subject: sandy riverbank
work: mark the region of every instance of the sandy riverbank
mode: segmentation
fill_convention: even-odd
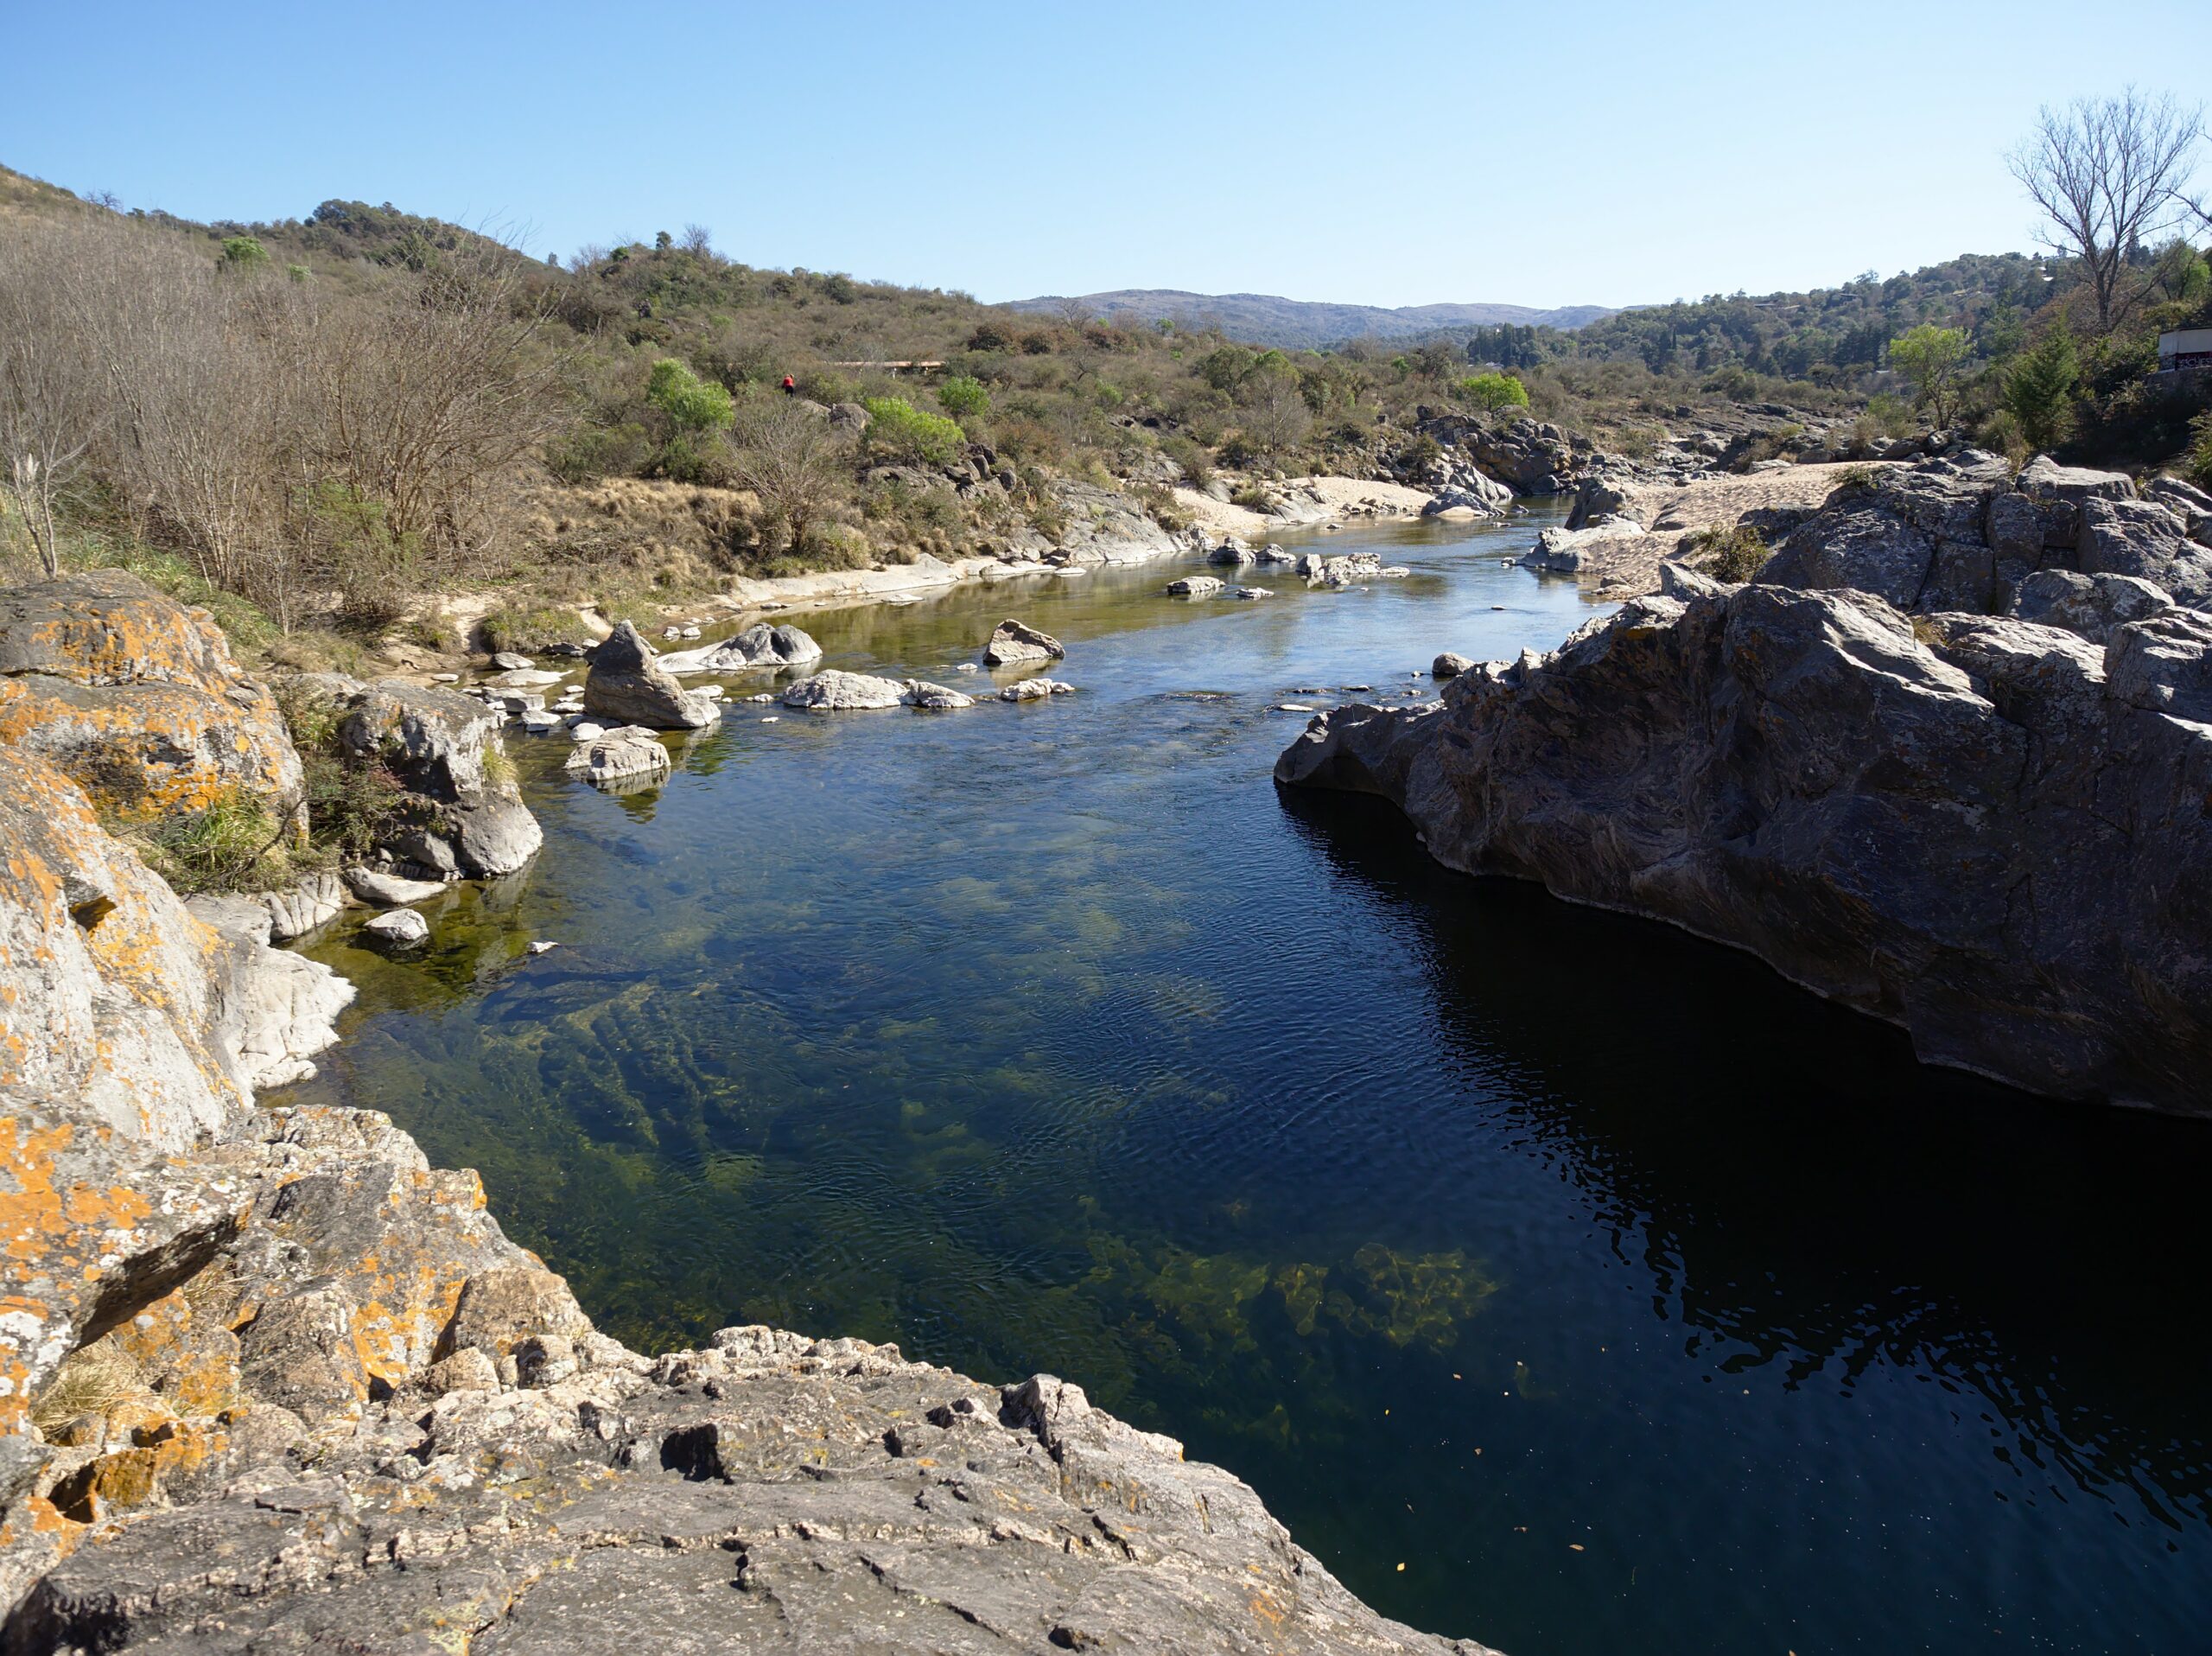
[[[1642,525],[1644,532],[1608,536],[1596,531],[1575,543],[1576,567],[1566,571],[1606,599],[1624,600],[1658,590],[1660,564],[1688,555],[1692,538],[1706,529],[1750,521],[1772,543],[1778,542],[1792,514],[1808,514],[1818,508],[1847,473],[1883,469],[1882,462],[1804,464],[1746,475],[1708,478],[1685,485],[1644,484],[1630,489],[1613,515]]]

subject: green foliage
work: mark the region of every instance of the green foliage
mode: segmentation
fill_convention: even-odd
[[[2015,360],[2004,377],[1999,394],[1999,407],[2012,417],[2026,444],[2032,449],[2048,451],[2067,438],[2074,422],[2074,401],[2081,378],[2078,355],[2072,333],[2063,319]]]
[[[420,535],[392,529],[386,504],[336,481],[326,481],[300,492],[299,503],[302,539],[316,548],[317,562],[340,595],[338,612],[343,621],[372,626],[392,621],[420,584],[425,560]]]
[[[236,270],[265,268],[270,262],[265,246],[258,239],[246,235],[233,235],[223,239],[220,245],[220,259],[224,268]]]
[[[656,360],[649,376],[646,399],[666,417],[677,433],[694,434],[728,429],[734,421],[734,404],[729,392],[721,385],[701,379],[687,364],[672,357]]]
[[[1947,414],[1953,409],[1952,388],[1959,369],[1967,356],[1967,336],[1962,329],[1922,323],[1891,341],[1889,351],[1890,363],[1913,386],[1916,405],[1929,408],[1936,427],[1947,425]]]
[[[971,375],[962,374],[949,377],[938,386],[936,393],[938,403],[955,421],[969,421],[985,415],[990,407],[990,393],[982,382]]]
[[[863,400],[870,419],[864,437],[870,451],[891,458],[933,465],[947,464],[966,436],[957,421],[918,410],[902,398],[885,397]]]
[[[1484,373],[1460,379],[1454,388],[1461,398],[1474,406],[1491,412],[1510,408],[1527,408],[1529,400],[1525,385],[1516,376],[1501,373]]]
[[[589,645],[596,642],[599,635],[588,627],[575,607],[561,604],[518,601],[504,603],[486,614],[478,625],[478,632],[487,652],[508,650],[526,653],[559,643]]]
[[[245,787],[231,787],[219,792],[203,809],[160,817],[129,831],[145,861],[181,894],[261,888],[279,882],[289,868],[277,849],[284,830],[268,802]]]
[[[2190,423],[2189,429],[2190,441],[2181,468],[2185,476],[2198,487],[2212,490],[2212,409],[2196,415]]]
[[[1738,583],[1751,580],[1771,555],[1771,551],[1755,528],[1743,525],[1708,527],[1693,538],[1695,550],[1707,557],[1707,570],[1718,580]]]
[[[1177,435],[1165,439],[1160,445],[1161,452],[1179,468],[1184,479],[1191,487],[1203,488],[1212,481],[1213,470],[1211,457],[1202,445],[1191,437]]]

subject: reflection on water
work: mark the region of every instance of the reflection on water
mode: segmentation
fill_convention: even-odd
[[[1912,1065],[1901,1036],[1795,992],[1745,956],[1438,868],[1376,801],[1275,793],[1268,769],[1300,719],[1272,710],[1300,686],[1402,688],[1440,648],[1494,656],[1554,641],[1590,613],[1570,586],[1499,566],[1519,532],[1374,529],[1328,537],[1331,551],[1384,542],[1412,581],[1247,604],[1168,602],[1162,567],[952,593],[925,604],[806,617],[834,666],[949,678],[1007,614],[1061,635],[1077,696],[949,714],[791,715],[743,704],[685,745],[663,787],[616,800],[561,777],[559,742],[518,744],[549,846],[524,876],[447,901],[423,959],[390,962],[331,936],[316,951],[364,984],[350,1042],[305,1091],[391,1111],[442,1162],[479,1167],[504,1221],[569,1276],[601,1322],[638,1344],[679,1343],[740,1319],[864,1335],[995,1379],[1048,1368],[1250,1479],[1304,1542],[1388,1614],[1515,1652],[2189,1648],[2212,1602],[2196,1192],[2212,1160],[2202,1126],[2050,1106]]]

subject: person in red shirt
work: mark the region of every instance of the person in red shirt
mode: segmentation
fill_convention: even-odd
[[[796,385],[794,377],[788,374],[782,379],[781,388],[785,395],[796,395]]]

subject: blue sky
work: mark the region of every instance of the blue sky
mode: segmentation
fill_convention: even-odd
[[[1451,300],[1627,303],[1724,290],[1805,287],[2028,243],[2031,216],[2000,159],[2042,103],[2137,84],[2199,97],[2212,90],[2212,3],[1738,5],[1221,4],[835,5],[100,4],[12,8],[0,162],[66,186],[201,219],[296,217],[334,195],[517,229],[537,253],[705,224],[734,258],[968,290],[986,300],[1141,285],[1390,304]]]

